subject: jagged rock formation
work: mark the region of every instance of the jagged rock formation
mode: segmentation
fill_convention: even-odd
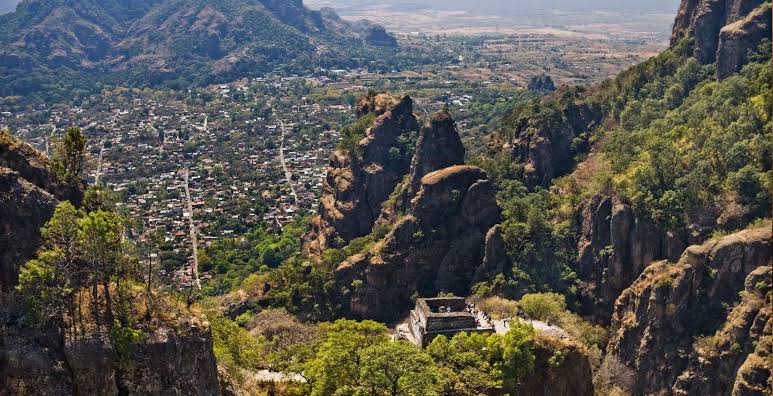
[[[750,50],[756,50],[762,39],[771,38],[771,5],[768,3],[752,11],[744,18],[723,27],[720,32],[717,54],[717,74],[720,79],[724,79],[737,72],[748,62],[748,54]]]
[[[363,96],[358,99],[355,105],[355,115],[359,118],[371,113],[380,116],[386,112],[390,107],[394,106],[397,102],[396,98],[389,94],[385,93],[373,93]]]
[[[30,146],[13,137],[6,131],[0,131],[0,292],[10,290],[16,283],[19,266],[32,257],[40,243],[40,229],[51,216],[59,200],[71,200],[77,205],[80,201],[82,193],[79,189],[58,184],[48,168],[48,160]]]
[[[688,367],[678,378],[673,388],[676,395],[711,394],[755,394],[770,390],[768,381],[771,369],[770,358],[773,352],[771,340],[773,341],[770,299],[766,294],[771,290],[771,266],[763,266],[752,272],[745,281],[743,294],[738,305],[733,308],[723,326],[715,334],[705,337],[691,356]]]
[[[523,165],[523,180],[527,186],[532,187],[540,186],[547,187],[554,178],[567,174],[575,164],[574,158],[577,153],[573,151],[572,144],[573,140],[580,132],[592,130],[592,126],[600,122],[603,117],[602,112],[594,105],[576,102],[566,104],[564,108],[547,108],[540,110],[545,113],[537,118],[531,113],[524,114],[514,121],[513,138],[509,143],[511,156],[514,161]]]
[[[527,90],[534,92],[551,92],[556,90],[554,82],[549,75],[543,74],[544,75],[535,76],[530,79],[527,86]]]
[[[702,63],[709,64],[722,59],[720,55],[726,55],[730,49],[726,47],[722,52],[718,52],[720,39],[720,33],[723,28],[743,19],[756,8],[763,4],[766,0],[682,0],[674,25],[671,40],[672,45],[689,36],[694,40],[694,56]],[[770,17],[764,23],[763,29],[767,31],[766,37],[770,37]]]
[[[503,237],[501,225],[496,225],[490,229],[486,235],[485,242],[485,251],[482,265],[476,271],[473,281],[473,283],[484,282],[493,279],[496,275],[505,273],[512,268],[512,261],[508,253],[506,244]]]
[[[175,323],[157,322],[145,330],[146,337],[133,346],[130,358],[120,361],[106,335],[90,334],[73,339],[58,336],[56,331],[32,329],[19,323],[17,315],[1,310],[0,318],[0,389],[11,395],[106,395],[129,394],[197,394],[216,395],[220,394],[217,369],[212,349],[212,341],[208,323],[189,313],[177,312],[174,316]]]
[[[526,377],[518,388],[518,394],[523,395],[546,396],[594,396],[591,368],[585,347],[576,342],[569,339],[559,339],[544,335],[538,335],[535,339],[535,371]]]
[[[365,41],[370,45],[386,47],[397,47],[398,43],[395,37],[387,33],[384,27],[380,26],[373,26],[369,28],[365,37]]]
[[[388,203],[382,208],[380,223],[385,224],[394,222],[397,216],[404,213],[410,205],[410,200],[414,197],[421,187],[421,181],[424,176],[434,171],[457,165],[464,165],[465,150],[453,120],[447,110],[442,110],[432,116],[428,124],[421,129],[411,164],[410,172],[407,179],[397,187]]]
[[[432,116],[428,126],[422,128],[414,155],[412,160],[408,191],[412,195],[417,192],[425,175],[437,170],[457,165],[464,164],[465,150],[451,115],[444,109]]]
[[[350,287],[357,285],[346,298],[352,315],[389,321],[410,304],[410,297],[415,293],[422,296],[430,296],[442,292],[452,292],[458,295],[466,295],[477,270],[483,261],[485,236],[490,228],[500,222],[500,210],[496,202],[493,186],[482,169],[470,166],[455,166],[430,173],[422,178],[420,190],[411,201],[411,206],[406,215],[397,221],[383,240],[377,242],[371,251],[353,256],[339,266],[336,272],[337,284]]]
[[[771,254],[771,229],[769,224],[762,228],[751,229],[686,249],[678,263],[659,262],[649,266],[635,282],[617,299],[611,325],[616,330],[608,345],[608,354],[618,358],[635,372],[634,394],[691,392],[707,388],[718,394],[720,389],[730,389],[735,386],[753,388],[770,380],[769,363],[760,363],[752,342],[756,335],[757,345],[771,342],[760,337],[769,325],[769,311],[760,309],[767,286],[758,284],[770,270]],[[706,365],[715,369],[706,381],[717,381],[712,385],[700,378],[701,371],[706,369]],[[742,372],[732,360],[740,363],[752,358]],[[726,308],[732,306],[736,309],[728,315]],[[745,290],[744,299],[739,299],[739,292]],[[727,359],[720,363],[715,354]]]
[[[353,239],[366,235],[370,232],[381,211],[381,207],[410,168],[410,156],[401,154],[395,157],[395,150],[401,151],[402,146],[401,137],[405,139],[418,130],[418,123],[413,113],[412,99],[406,96],[390,106],[378,117],[373,126],[369,128],[353,153],[349,153],[338,150],[332,154],[318,211],[319,215],[312,220],[310,230],[304,239],[304,252],[312,256],[319,256],[327,247],[342,247]]]
[[[314,219],[304,241],[304,252],[318,258],[327,247],[341,247],[355,238],[370,234],[376,244],[342,262],[335,274],[336,282],[349,291],[340,296],[343,304],[354,315],[391,321],[401,309],[410,305],[410,297],[415,293],[428,297],[442,291],[465,295],[474,281],[509,265],[502,252],[501,232],[489,230],[500,221],[500,210],[496,201],[494,188],[482,169],[463,165],[465,152],[453,120],[447,111],[440,111],[421,129],[411,161],[389,168],[385,154],[396,147],[399,138],[417,129],[410,98],[404,97],[396,103],[388,94],[370,94],[357,101],[356,112],[360,117],[373,113],[379,117],[355,150],[363,153],[362,161],[338,151],[333,155],[319,209],[319,215]],[[376,220],[383,233],[372,234]],[[486,251],[492,254],[482,267]]]
[[[636,217],[632,208],[617,197],[595,196],[582,201],[576,209],[577,260],[574,268],[581,282],[581,300],[583,313],[602,323],[608,322],[612,312],[614,303],[622,291],[627,288],[652,261],[666,259],[677,260],[687,244],[682,236],[677,236],[663,231],[647,218]]]

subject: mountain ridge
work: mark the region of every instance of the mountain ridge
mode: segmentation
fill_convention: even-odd
[[[379,26],[368,22],[353,23],[341,20],[332,10],[311,11],[299,0],[287,2],[274,0],[236,0],[218,1],[144,0],[140,1],[112,0],[105,2],[89,0],[24,0],[12,13],[0,15],[0,70],[3,74],[0,95],[40,95],[40,91],[55,91],[65,95],[68,90],[57,87],[62,83],[81,88],[93,86],[93,80],[110,84],[126,84],[134,86],[165,85],[177,88],[258,76],[279,69],[310,72],[317,67],[344,67],[356,65],[358,60],[341,54],[367,53],[385,47],[396,47],[396,41]]]

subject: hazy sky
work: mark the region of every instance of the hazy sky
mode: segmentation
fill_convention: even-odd
[[[486,13],[507,12],[542,11],[552,9],[558,9],[566,11],[602,11],[643,10],[652,12],[675,13],[680,0],[305,0],[306,4],[313,7],[324,5],[340,8],[355,7],[359,8],[377,5],[385,5],[395,8],[427,8],[441,10],[455,10]]]
[[[675,14],[680,0],[304,0],[306,4],[313,8],[318,8],[322,6],[331,6],[340,10],[345,14],[346,8],[360,8],[375,5],[386,6],[391,8],[408,10],[413,9],[427,9],[465,11],[476,13],[516,13],[534,11],[543,11],[551,9],[557,9],[565,11],[606,11],[637,10]],[[12,11],[20,0],[0,0],[0,13]]]
[[[0,13],[3,13],[11,11],[15,8],[15,5],[21,0],[0,0]]]

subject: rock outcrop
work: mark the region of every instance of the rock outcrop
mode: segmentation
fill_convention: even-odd
[[[28,260],[32,258],[40,243],[40,228],[50,219],[58,202],[52,194],[28,182],[18,173],[8,168],[0,167],[0,293],[9,291],[16,285],[19,266]]]
[[[710,64],[719,60],[720,56],[735,51],[726,46],[722,53],[718,52],[720,40],[720,34],[723,28],[743,19],[756,8],[763,4],[766,0],[682,0],[674,25],[671,40],[672,46],[687,37],[694,39],[693,52],[695,57],[704,64]],[[768,18],[763,28],[768,32],[766,37],[770,37],[770,18]]]
[[[594,396],[591,367],[585,347],[576,342],[569,339],[559,339],[544,335],[537,335],[535,339],[535,371],[526,377],[518,388],[518,395],[549,396]]]
[[[769,365],[760,362],[753,341],[756,336],[757,345],[770,342],[762,338],[769,321],[769,312],[761,309],[764,290],[770,286],[758,283],[768,275],[771,258],[771,229],[769,224],[762,228],[751,229],[687,248],[678,262],[673,264],[664,261],[650,265],[634,283],[616,301],[611,327],[616,329],[609,342],[607,353],[619,359],[636,373],[633,394],[682,394],[702,389],[730,389],[736,386],[753,388],[759,384],[768,382],[770,377]],[[700,372],[709,368],[713,370],[707,379],[700,379]],[[738,370],[738,363],[751,359],[744,370]],[[727,306],[736,308],[728,315]]]
[[[458,295],[467,295],[473,279],[484,258],[485,237],[489,229],[500,222],[500,210],[496,202],[494,188],[483,170],[470,166],[454,166],[430,173],[422,178],[420,190],[411,201],[411,206],[407,213],[394,224],[384,239],[377,242],[371,250],[351,257],[340,265],[335,274],[337,283],[353,289],[346,297],[351,314],[362,317],[388,321],[394,319],[405,308],[409,307],[412,295],[430,296],[442,292],[451,292]]]
[[[544,75],[535,76],[530,79],[527,86],[527,90],[534,92],[552,92],[556,90],[554,82],[549,75],[543,74]]]
[[[580,280],[582,313],[601,323],[608,323],[612,313],[614,303],[622,291],[629,287],[652,261],[667,259],[674,261],[678,259],[686,244],[683,237],[664,232],[649,219],[636,216],[632,208],[617,197],[603,196],[595,196],[582,201],[575,210],[575,218],[578,254],[574,267]]]
[[[767,3],[751,12],[744,18],[723,27],[720,32],[717,56],[717,74],[720,79],[724,79],[738,72],[748,61],[748,52],[756,50],[760,42],[766,38],[771,39],[771,4]]]
[[[13,137],[6,131],[0,131],[0,292],[7,291],[15,286],[19,267],[33,256],[40,243],[40,229],[52,215],[55,207],[60,200],[71,200],[77,205],[80,201],[82,194],[81,190],[58,184],[48,168],[48,159],[28,145]]]
[[[388,106],[367,131],[364,137],[352,152],[345,152],[338,150],[332,155],[323,187],[323,192],[318,211],[318,215],[312,220],[310,230],[304,238],[304,251],[311,256],[319,256],[326,249],[330,247],[340,248],[352,240],[370,233],[374,223],[379,216],[382,205],[408,172],[410,167],[410,154],[405,152],[405,144],[413,133],[419,131],[418,123],[413,113],[413,103],[410,97],[406,96]],[[379,95],[372,106],[365,104],[357,111],[363,115],[374,111],[377,115],[381,110]]]
[[[516,162],[523,165],[523,180],[526,185],[532,188],[539,186],[548,187],[554,178],[568,174],[574,165],[576,153],[572,143],[579,134],[592,130],[594,126],[602,120],[603,114],[593,105],[580,102],[573,99],[571,103],[545,104],[535,105],[535,109],[523,112],[514,121],[511,141],[509,142],[511,158]]]
[[[398,47],[398,43],[395,37],[391,35],[386,31],[384,27],[380,26],[371,26],[367,31],[365,38],[365,40],[369,45],[385,47]]]
[[[697,394],[733,394],[737,395],[756,394],[769,390],[769,382],[771,369],[770,358],[773,351],[771,343],[773,337],[770,298],[766,295],[771,289],[771,266],[763,266],[752,272],[746,279],[743,294],[738,305],[733,308],[722,327],[714,335],[708,335],[696,342],[697,347],[691,355],[687,369],[678,377],[673,389],[675,395],[685,396]]]
[[[60,200],[71,200],[78,204],[82,195],[81,188],[59,185],[48,168],[48,160],[29,146],[5,132],[0,132],[0,395],[106,395],[129,394],[220,394],[217,370],[208,323],[185,310],[174,309],[172,304],[161,304],[162,298],[153,298],[159,303],[158,310],[164,312],[166,320],[157,317],[137,324],[144,335],[128,349],[116,351],[106,330],[96,331],[94,325],[80,323],[81,331],[72,332],[65,337],[55,323],[45,324],[43,328],[31,327],[26,321],[25,308],[18,304],[16,295],[11,292],[17,281],[19,266],[32,258],[40,244],[40,229],[50,218]],[[128,301],[138,301],[142,297],[132,296]]]
[[[78,336],[74,339],[61,337],[54,328],[40,330],[24,326],[13,313],[3,310],[0,316],[0,395],[103,395],[136,394],[161,395],[170,394],[220,395],[217,367],[212,348],[212,340],[208,323],[189,313],[179,312],[174,315],[175,323],[157,322],[144,329],[145,336],[137,343],[132,345],[130,357],[119,358],[106,334],[90,334]]]
[[[422,178],[429,173],[452,166],[464,164],[465,150],[451,115],[444,109],[433,115],[428,124],[421,128],[413,157],[408,177],[395,189],[388,203],[383,206],[379,223],[393,223],[400,214],[404,214],[410,206],[410,201],[420,189]]]

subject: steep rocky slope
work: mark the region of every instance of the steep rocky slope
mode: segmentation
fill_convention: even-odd
[[[360,142],[348,152],[338,149],[332,157],[318,211],[304,240],[304,253],[319,260],[326,248],[343,248],[357,238],[368,240],[355,254],[348,248],[350,257],[338,265],[334,272],[335,281],[342,293],[338,298],[345,311],[359,317],[391,321],[409,306],[412,295],[430,296],[444,291],[466,296],[473,282],[508,264],[503,255],[501,233],[491,229],[502,220],[496,199],[494,186],[481,168],[463,165],[465,152],[454,121],[445,109],[434,114],[420,130],[417,140],[406,145],[406,140],[419,129],[409,96],[397,100],[386,94],[370,94],[358,99],[355,111],[361,121],[373,116],[377,117]],[[493,257],[483,257],[489,251]]]
[[[318,258],[326,248],[333,247],[339,248],[356,238],[366,235],[370,232],[381,211],[381,207],[404,176],[409,171],[411,155],[394,155],[396,149],[399,154],[407,138],[419,129],[417,121],[413,113],[413,103],[410,97],[406,96],[391,104],[387,97],[382,97],[384,104],[380,101],[378,110],[374,105],[372,109],[365,104],[358,113],[362,116],[372,112],[379,115],[373,125],[367,129],[365,136],[350,153],[339,149],[332,154],[323,187],[323,191],[318,210],[318,215],[312,220],[310,230],[304,239],[304,252]]]
[[[703,243],[716,229],[731,230],[742,228],[756,217],[767,217],[770,210],[760,210],[753,216],[750,202],[737,199],[738,192],[722,195],[685,208],[678,225],[668,225],[643,208],[625,184],[645,176],[643,171],[632,166],[627,169],[612,168],[610,157],[617,159],[651,149],[644,144],[630,151],[609,151],[611,135],[620,129],[629,134],[632,140],[640,139],[641,130],[668,116],[669,110],[687,103],[680,119],[671,124],[700,130],[705,128],[687,120],[691,113],[701,111],[690,93],[700,99],[700,86],[713,80],[730,81],[750,62],[760,62],[766,51],[755,53],[764,39],[771,36],[771,3],[762,0],[742,1],[684,0],[675,21],[671,48],[662,54],[630,69],[610,80],[589,88],[564,88],[556,93],[516,108],[505,120],[506,128],[495,145],[515,162],[519,179],[532,190],[551,187],[558,196],[565,193],[557,179],[568,175],[582,192],[576,195],[571,215],[561,219],[573,223],[574,243],[569,254],[576,255],[568,265],[578,274],[581,313],[601,323],[608,323],[616,299],[651,262],[666,259],[675,261],[687,245]],[[658,197],[668,190],[675,194],[684,194],[689,187],[681,182],[667,186],[652,187]],[[738,168],[748,165],[769,172],[769,162],[747,159]],[[751,133],[760,134],[766,127],[768,115],[762,114]],[[732,131],[732,125],[741,123],[744,118],[739,110],[722,129]],[[652,94],[669,86],[676,95]],[[608,184],[602,186],[597,175],[609,175]],[[591,169],[578,178],[573,172],[583,167]],[[677,147],[685,143],[675,138],[667,144]],[[674,75],[679,75],[678,81],[668,81]],[[725,168],[727,173],[735,172],[737,168]],[[756,85],[747,91],[760,90]],[[758,208],[770,208],[768,203]]]
[[[608,347],[608,354],[618,358],[635,372],[634,394],[660,393],[695,394],[705,391],[711,394],[729,394],[734,387],[751,389],[763,386],[770,379],[770,366],[758,355],[767,356],[768,351],[757,351],[757,346],[769,344],[770,312],[770,295],[771,229],[768,225],[744,231],[688,248],[677,263],[660,262],[647,267],[640,277],[617,300],[612,320],[613,334]],[[753,394],[740,391],[735,394]]]
[[[19,267],[33,257],[40,244],[40,229],[50,218],[61,199],[78,203],[82,196],[81,188],[61,186],[49,171],[47,158],[5,132],[0,132],[0,395],[104,395],[127,394],[220,394],[216,363],[212,349],[212,340],[208,323],[186,309],[177,308],[160,296],[155,297],[156,311],[153,316],[141,316],[135,328],[141,330],[142,336],[128,344],[116,340],[116,334],[80,321],[81,330],[64,336],[55,322],[33,327],[28,320],[29,316],[13,289],[17,282]],[[127,300],[142,305],[145,295],[137,293]]]
[[[428,124],[421,128],[413,157],[411,161],[410,172],[400,185],[396,187],[387,203],[383,206],[379,221],[382,225],[394,222],[399,215],[405,213],[410,206],[410,200],[414,197],[421,187],[421,181],[424,176],[434,171],[457,165],[464,164],[465,151],[453,120],[446,110],[442,110],[432,116]]]
[[[37,329],[28,327],[19,321],[19,314],[8,304],[0,312],[0,395],[106,395],[129,394],[197,394],[216,395],[220,394],[216,362],[212,350],[212,341],[208,323],[187,311],[163,308],[174,319],[154,320],[143,325],[144,336],[132,345],[128,356],[120,357],[106,333],[92,333],[79,335],[74,338],[60,336],[54,328]]]
[[[745,18],[756,8],[763,4],[767,0],[732,0],[728,1],[706,0],[682,0],[674,25],[671,41],[672,45],[685,38],[692,38],[694,42],[694,56],[703,63],[708,64],[723,60],[720,55],[725,55],[718,51],[720,44],[720,34],[723,28]],[[759,20],[763,25],[763,29],[770,33],[770,17],[765,21]],[[738,25],[731,30],[739,29]]]
[[[652,261],[666,258],[674,261],[678,259],[685,247],[684,236],[672,234],[664,231],[646,217],[637,217],[630,205],[614,196],[595,196],[585,200],[576,208],[577,244],[578,255],[575,268],[581,281],[581,296],[582,312],[600,322],[607,322],[612,313],[614,302],[623,290],[627,288]]]
[[[575,341],[568,339],[559,339],[541,334],[535,337],[535,369],[533,373],[526,377],[518,389],[518,394],[538,396],[590,396],[595,395],[592,380],[592,374],[586,348]]]
[[[40,236],[40,228],[50,218],[57,203],[63,199],[80,202],[81,191],[59,184],[48,169],[48,160],[30,146],[13,137],[6,131],[0,131],[0,292],[8,291],[15,285],[19,266],[32,257],[39,244]]]
[[[757,8],[744,17],[723,27],[720,32],[717,54],[717,74],[720,79],[726,78],[739,71],[748,61],[748,52],[756,49],[762,39],[771,39],[771,5],[769,3]]]
[[[422,178],[420,190],[411,201],[411,208],[392,227],[384,239],[377,242],[371,250],[354,256],[342,263],[336,271],[336,280],[339,285],[352,287],[352,293],[347,298],[351,313],[360,317],[384,320],[392,320],[410,305],[411,295],[431,296],[441,292],[450,292],[460,295],[468,295],[471,282],[482,262],[485,249],[485,237],[489,229],[500,222],[500,211],[494,195],[494,188],[483,170],[470,166],[455,166],[430,173]]]

